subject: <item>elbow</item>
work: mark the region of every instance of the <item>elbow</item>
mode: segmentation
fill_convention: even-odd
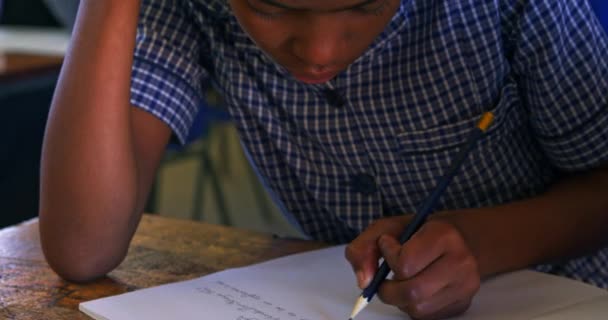
[[[94,267],[95,266],[90,266],[84,263],[71,263],[63,261],[56,261],[52,259],[47,258],[47,262],[55,273],[60,277],[65,280],[69,282],[78,283],[88,283],[105,276],[106,272],[101,271]]]
[[[41,199],[39,207],[39,231],[41,247],[48,265],[62,278],[71,282],[89,282],[104,276],[120,264],[126,255],[132,233],[129,221],[135,216],[130,210],[133,201],[114,200],[110,198],[104,198],[97,201],[91,201],[89,195],[74,194],[73,190],[54,194],[50,192],[51,187],[41,189]]]
[[[43,232],[44,228],[41,228],[40,236],[42,248],[46,261],[53,271],[62,278],[69,282],[82,283],[91,282],[104,276],[120,264],[126,255],[126,250],[108,250],[102,246],[96,245],[86,244],[81,241],[71,241],[63,237],[51,236]]]
[[[105,259],[108,261],[102,261],[101,257],[95,257],[94,255],[86,256],[75,254],[69,250],[63,250],[63,252],[58,252],[55,250],[43,250],[47,263],[55,273],[66,281],[78,283],[84,283],[91,282],[105,276],[108,273],[114,269],[122,260],[112,261],[117,259]]]
[[[55,273],[67,281],[81,283],[93,281],[104,276],[118,266],[124,259],[128,250],[129,240],[126,235],[126,231],[116,231],[109,227],[103,227],[102,222],[94,218],[99,216],[98,211],[90,210],[80,207],[76,209],[72,208],[59,207],[59,209],[50,206],[46,203],[41,203],[39,214],[39,232],[41,248],[47,263]]]

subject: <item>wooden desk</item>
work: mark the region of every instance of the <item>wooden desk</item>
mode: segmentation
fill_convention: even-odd
[[[144,215],[132,242],[127,258],[120,266],[106,277],[86,285],[68,283],[57,276],[47,265],[42,254],[38,234],[38,223],[36,219],[17,226],[0,230],[0,319],[90,319],[76,309],[80,302],[143,288],[197,277],[228,268],[242,266],[289,254],[323,247],[322,244],[298,240],[278,239],[270,235],[213,225],[149,215]]]
[[[15,77],[20,78],[43,74],[50,72],[58,73],[63,58],[69,45],[70,35],[68,31],[61,28],[47,28],[4,26],[0,26],[0,86],[9,80],[12,82]]]
[[[60,70],[63,59],[63,56],[56,56],[40,55],[17,53],[12,53],[0,52],[0,83],[21,79],[34,76],[38,76],[50,73],[56,73]]]
[[[25,95],[36,90],[41,90],[54,89],[63,61],[63,56],[55,56],[20,53],[9,53],[0,51],[0,99],[12,96]]]

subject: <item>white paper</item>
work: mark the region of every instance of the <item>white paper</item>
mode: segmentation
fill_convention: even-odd
[[[228,270],[193,280],[165,285],[92,301],[80,304],[80,310],[97,319],[121,320],[125,319],[158,319],[269,320],[324,320],[347,319],[360,292],[349,264],[344,259],[344,245],[326,249],[293,255],[242,268]],[[574,308],[577,304],[588,301],[600,301],[608,305],[608,293],[604,290],[571,280],[531,271],[521,271],[500,276],[484,282],[469,311],[464,315],[454,319],[485,319],[526,320],[544,316],[543,320],[556,319],[548,316],[554,311],[558,315],[564,310],[575,310],[570,319],[599,319],[584,316],[598,311],[594,306]],[[359,315],[357,319],[392,320],[407,319],[402,312],[375,299]],[[600,319],[607,318],[605,312]]]
[[[12,27],[2,26],[0,29],[0,52],[10,52],[43,55],[64,56],[67,51],[70,39],[70,34],[68,30],[57,28],[42,28],[20,27]]]

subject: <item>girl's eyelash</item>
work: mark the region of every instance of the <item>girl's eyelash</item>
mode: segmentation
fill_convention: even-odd
[[[280,13],[270,13],[262,11],[254,6],[248,1],[246,1],[247,4],[252,11],[257,15],[262,18],[266,20],[270,20],[278,18],[280,15]]]
[[[356,8],[355,10],[365,14],[369,14],[379,16],[383,13],[385,8],[389,1],[385,0],[385,1],[375,8],[371,9],[367,9],[362,7],[360,8]],[[252,5],[247,1],[247,3],[252,11],[260,17],[266,20],[272,20],[278,18],[282,13],[270,13],[262,11]]]
[[[280,13],[270,13],[264,12],[258,9],[254,8],[252,8],[255,14],[264,19],[269,20],[275,19],[279,17],[280,15]]]
[[[382,14],[387,5],[389,1],[387,0],[385,0],[385,1],[375,8],[371,9],[362,8],[358,8],[358,12],[359,11],[366,14],[372,14],[378,16]]]

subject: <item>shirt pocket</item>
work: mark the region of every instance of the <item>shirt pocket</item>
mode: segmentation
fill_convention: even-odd
[[[517,183],[518,177],[508,177],[508,169],[521,153],[521,148],[529,142],[524,141],[530,135],[523,133],[525,129],[524,113],[514,88],[504,87],[494,106],[487,107],[487,111],[491,111],[494,115],[493,123],[468,154],[445,193],[440,199],[437,210],[477,207],[501,202],[509,196],[502,197],[503,189]],[[406,194],[410,206],[419,204],[433,189],[437,181],[447,170],[469,138],[473,129],[477,126],[482,114],[451,123],[423,129],[399,133],[395,138],[400,162],[398,174],[401,178],[402,188]]]

